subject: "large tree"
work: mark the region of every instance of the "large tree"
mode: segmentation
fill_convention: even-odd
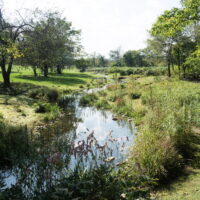
[[[124,61],[127,66],[136,67],[141,67],[148,66],[148,64],[145,59],[146,53],[145,55],[145,51],[141,50],[131,50],[133,51],[129,50],[131,51],[127,51],[123,56]]]
[[[24,41],[24,45],[29,49],[24,49],[25,59],[29,64],[33,66],[33,68],[38,67],[41,69],[45,77],[47,77],[49,68],[56,67],[58,73],[61,73],[64,66],[68,64],[71,64],[76,54],[80,49],[79,41],[79,37],[80,31],[73,29],[71,22],[66,21],[66,19],[61,17],[58,12],[50,12],[44,14],[41,19],[34,23],[33,26],[34,28],[29,32],[24,35],[25,40]]]
[[[29,23],[25,22],[25,19],[19,20],[15,23],[12,23],[5,19],[1,9],[0,10],[0,65],[2,73],[3,79],[4,87],[10,87],[10,75],[12,71],[13,63],[15,58],[23,56],[22,55],[22,54],[19,50],[18,46],[23,34],[27,29],[30,25]]]
[[[109,52],[110,60],[113,61],[113,65],[116,66],[122,66],[123,65],[121,53],[121,49],[119,48],[115,49],[117,50],[112,50]]]

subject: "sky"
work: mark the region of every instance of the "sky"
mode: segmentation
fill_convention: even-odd
[[[107,56],[110,50],[121,48],[122,52],[129,50],[137,50],[145,47],[148,36],[148,31],[159,15],[163,13],[164,10],[170,9],[173,7],[180,7],[179,2],[181,0],[3,0],[5,9],[10,11],[19,10],[25,8],[33,9],[38,8],[42,10],[56,10],[61,11],[68,21],[71,21],[74,28],[81,29],[81,42],[86,52],[90,54],[95,52]]]

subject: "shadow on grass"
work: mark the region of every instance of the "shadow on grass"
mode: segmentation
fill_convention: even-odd
[[[49,77],[44,77],[42,76],[36,77],[29,75],[20,75],[16,76],[16,78],[38,82],[47,82],[59,85],[65,85],[72,86],[80,84],[84,84],[88,82],[83,79],[91,79],[94,77],[92,76],[87,74],[73,73],[64,73],[60,75],[52,74],[50,74]]]
[[[191,157],[186,160],[185,165],[184,164],[182,171],[180,168],[180,171],[176,171],[176,173],[174,173],[172,177],[170,177],[160,185],[157,189],[158,191],[163,189],[166,190],[166,189],[171,192],[176,191],[177,187],[173,184],[179,184],[183,183],[187,181],[191,175],[196,175],[200,173],[198,172],[197,174],[196,170],[200,169],[200,128],[195,127],[195,129],[193,126],[193,130],[189,138],[188,138],[190,142],[191,146],[190,149]]]
[[[30,105],[31,105],[36,102],[36,100],[31,98],[27,96],[29,91],[40,88],[45,88],[45,86],[39,86],[29,83],[13,83],[11,88],[4,88],[2,83],[1,85],[0,83],[0,104],[7,105],[16,105],[16,106],[24,103]],[[13,98],[17,99],[13,101]]]

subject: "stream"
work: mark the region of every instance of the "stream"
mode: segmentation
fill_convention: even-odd
[[[68,138],[73,142],[73,149],[79,149],[74,153],[70,157],[69,164],[69,168],[72,169],[76,166],[77,162],[77,155],[78,150],[85,148],[84,144],[88,150],[89,138],[92,142],[95,140],[98,145],[99,148],[105,147],[109,148],[110,152],[106,155],[112,159],[107,161],[109,162],[112,161],[116,163],[124,160],[127,156],[128,149],[133,141],[136,130],[133,123],[127,120],[122,118],[117,120],[113,120],[113,115],[114,115],[111,111],[103,110],[88,106],[84,107],[80,106],[79,102],[82,95],[99,91],[105,89],[105,87],[101,88],[85,90],[83,94],[76,95],[69,97],[71,102],[69,106],[69,102],[64,108],[64,112],[67,113],[63,118],[63,119],[58,122],[55,127],[51,129],[52,132],[59,131],[63,132],[58,137],[63,139]],[[7,189],[17,182],[16,170],[11,170],[4,172],[5,177],[4,180]],[[84,165],[84,168],[88,166],[90,162],[90,158],[88,158]],[[95,149],[97,146],[90,147]]]

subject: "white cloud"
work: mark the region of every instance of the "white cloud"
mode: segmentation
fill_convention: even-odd
[[[147,31],[155,20],[157,16],[161,14],[164,10],[179,6],[179,0],[4,0],[5,6],[10,10],[25,8],[34,8],[38,7],[43,10],[52,9],[61,10],[68,20],[72,21],[75,28],[82,30],[82,44],[84,45],[86,52],[91,53],[95,51],[105,55],[111,50],[121,46],[124,51],[131,49],[145,48],[145,41],[147,38]]]

